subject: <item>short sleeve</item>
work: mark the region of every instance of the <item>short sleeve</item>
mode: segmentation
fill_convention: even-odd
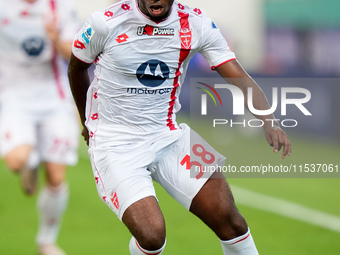
[[[109,31],[104,20],[95,12],[85,23],[78,33],[76,35],[73,42],[72,51],[73,55],[80,60],[86,63],[93,63],[96,59],[99,54],[103,52],[107,38],[108,32]]]
[[[230,49],[226,40],[223,36],[220,31],[212,20],[208,17],[204,17],[202,28],[202,34],[203,38],[201,47],[199,51],[209,63],[213,71],[217,67],[231,60],[236,59],[235,55]]]

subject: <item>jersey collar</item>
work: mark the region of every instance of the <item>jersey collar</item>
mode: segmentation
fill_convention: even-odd
[[[132,0],[134,11],[137,16],[142,20],[147,23],[150,23],[166,25],[167,24],[170,19],[171,21],[171,16],[174,15],[175,10],[174,9],[175,1],[173,4],[171,8],[171,12],[169,16],[165,19],[159,22],[156,22],[150,19],[149,17],[142,13],[138,6],[138,0]]]

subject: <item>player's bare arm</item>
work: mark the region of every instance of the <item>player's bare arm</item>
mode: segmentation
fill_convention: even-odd
[[[248,86],[253,89],[253,103],[255,108],[259,110],[265,110],[270,108],[269,104],[261,88],[257,84],[240,65],[237,60],[232,60],[220,66],[216,69],[219,74],[229,83],[234,85],[240,88],[243,92],[246,99],[247,97]],[[269,122],[263,120],[268,119],[276,119],[274,114],[262,116],[256,115],[254,116],[264,121],[264,131],[267,142],[274,148],[274,153],[278,153],[281,149],[283,147],[282,157],[283,159],[291,154],[291,144],[286,133],[281,129],[279,124],[277,121]],[[245,105],[248,109],[247,101],[245,99]]]
[[[87,143],[88,145],[89,139],[89,135],[87,129],[84,124],[86,120],[85,112],[86,98],[87,91],[90,84],[90,81],[87,70],[92,65],[78,60],[72,53],[70,60],[68,68],[68,76],[72,93],[80,116],[81,122],[83,126],[82,135]]]

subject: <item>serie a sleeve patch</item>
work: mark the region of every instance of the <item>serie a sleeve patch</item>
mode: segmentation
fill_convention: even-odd
[[[84,33],[83,31],[82,37],[87,44],[89,44],[94,34],[95,34],[95,30],[89,25],[88,26],[84,28]]]

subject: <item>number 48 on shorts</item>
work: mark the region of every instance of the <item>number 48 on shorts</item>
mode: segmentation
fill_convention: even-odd
[[[214,149],[201,137],[195,132],[191,129],[190,146],[190,155],[186,154],[181,160],[180,164],[183,166],[185,165],[187,170],[191,170],[190,176],[197,179],[204,178],[209,178],[218,168],[223,166],[226,158],[219,153]]]

